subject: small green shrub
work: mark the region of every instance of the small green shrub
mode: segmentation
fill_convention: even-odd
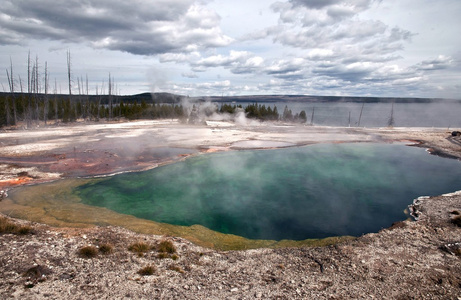
[[[143,242],[136,242],[132,244],[128,247],[128,249],[129,251],[134,252],[140,254],[144,253],[150,250],[151,248],[152,247],[148,244]]]
[[[156,270],[154,266],[150,265],[149,265],[145,267],[144,267],[138,271],[138,274],[143,276],[147,276],[152,275],[154,274]]]
[[[92,246],[87,246],[80,248],[78,251],[78,253],[81,257],[86,258],[92,258],[96,257],[98,253],[98,249],[96,247]]]
[[[162,252],[158,254],[157,257],[157,258],[162,259],[168,258],[168,254],[164,252]]]
[[[176,248],[172,242],[168,240],[164,240],[160,242],[157,247],[157,251],[160,252],[168,253],[172,254],[176,252]]]
[[[112,245],[106,243],[104,244],[99,245],[99,252],[103,254],[109,254],[113,252],[113,248]]]
[[[172,260],[175,260],[180,259],[178,258],[180,257],[175,254],[174,253],[171,257]]]

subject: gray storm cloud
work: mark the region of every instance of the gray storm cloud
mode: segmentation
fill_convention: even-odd
[[[219,27],[220,18],[216,13],[205,8],[190,0],[157,1],[110,1],[102,0],[78,1],[53,1],[47,0],[15,1],[7,0],[2,3],[0,21],[0,26],[4,29],[0,33],[0,40],[2,44],[22,44],[24,39],[43,39],[67,42],[83,42],[95,48],[101,48],[122,51],[140,55],[149,55],[170,52],[187,52],[193,49],[205,49],[209,47],[226,46],[232,39],[223,34]]]

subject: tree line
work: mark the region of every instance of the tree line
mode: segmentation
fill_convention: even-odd
[[[90,121],[127,119],[129,120],[142,119],[177,118],[185,120],[191,117],[189,112],[180,104],[181,96],[166,93],[144,94],[129,96],[117,96],[114,79],[109,72],[107,87],[103,83],[100,89],[96,86],[96,95],[89,95],[88,76],[75,78],[72,73],[71,53],[67,51],[67,71],[68,95],[58,94],[56,79],[54,83],[54,90],[50,94],[50,76],[47,61],[41,71],[38,56],[32,59],[29,51],[27,59],[27,78],[23,79],[20,75],[15,76],[12,60],[6,71],[8,83],[7,90],[2,82],[3,90],[0,94],[0,127],[22,124],[26,129],[44,123],[45,127],[50,123],[66,123],[81,120]],[[217,111],[223,113],[235,114],[239,110],[244,111],[247,117],[258,119],[262,121],[277,120],[301,122],[306,122],[306,114],[303,110],[300,114],[294,114],[286,107],[281,115],[276,108],[255,103],[249,104],[244,108],[240,105],[231,105],[223,103]]]
[[[129,120],[142,119],[175,118],[184,118],[186,115],[182,105],[165,103],[148,103],[143,100],[139,103],[136,100],[130,103],[124,103],[122,100],[116,103],[107,101],[106,97],[101,96],[99,101],[94,97],[86,99],[77,96],[65,97],[61,95],[45,97],[45,95],[31,95],[23,93],[2,93],[0,96],[0,127],[7,126],[13,126],[21,123],[27,128],[38,125],[43,122],[46,125],[50,123],[62,123],[74,122],[78,120],[92,121],[107,120],[118,120],[125,119]]]
[[[305,123],[307,120],[307,116],[305,111],[303,110],[299,113],[293,114],[291,110],[286,105],[283,112],[284,113],[279,114],[277,107],[274,105],[273,107],[262,104],[252,103],[254,104],[249,104],[244,108],[240,105],[222,104],[219,110],[220,113],[225,113],[234,114],[240,110],[243,110],[248,118],[252,118],[257,119],[263,121],[275,121],[280,120],[290,122],[294,122]]]
[[[142,98],[138,100],[133,96],[129,96],[129,100],[125,102],[122,97],[114,97],[113,102],[109,101],[108,95],[95,96],[67,95],[54,95],[19,93],[0,93],[0,127],[22,124],[27,128],[41,124],[74,122],[80,120],[96,122],[100,120],[114,120],[163,119],[167,118],[187,120],[192,114],[179,103],[161,103],[149,102]],[[267,106],[263,104],[249,104],[244,107],[240,105],[224,104],[217,109],[218,113],[235,114],[240,111],[245,113],[246,117],[263,121],[281,121],[305,123],[307,118],[305,111],[294,114],[286,105],[284,111],[280,114],[276,106]]]

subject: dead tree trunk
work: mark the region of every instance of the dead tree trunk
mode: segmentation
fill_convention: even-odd
[[[71,82],[72,84],[71,75],[71,59],[70,50],[68,50],[67,53],[67,68],[68,84],[69,96],[73,95],[72,94],[72,87]]]
[[[112,85],[111,76],[109,72],[109,85],[108,89],[109,103],[109,121],[111,121],[112,117],[112,111],[113,107],[112,98]]]
[[[28,57],[27,69],[28,83],[28,93],[26,119],[26,124],[27,128],[30,128],[31,126],[32,111],[31,104],[31,95],[32,91],[31,80],[31,74],[30,63],[31,65],[30,56],[30,52],[29,50]]]
[[[44,122],[45,126],[47,125],[48,111],[49,102],[48,95],[48,73],[47,62],[45,62],[45,70],[44,95]]]
[[[13,70],[13,66],[11,56],[10,58],[10,74],[9,81],[11,82],[10,85],[10,91],[12,95],[13,113],[13,119],[15,125],[17,122],[17,114],[16,103],[15,88]]]

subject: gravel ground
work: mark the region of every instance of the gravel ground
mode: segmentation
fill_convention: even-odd
[[[418,198],[410,209],[417,220],[400,222],[387,229],[327,247],[263,249],[240,251],[219,251],[198,246],[184,239],[176,237],[138,234],[119,227],[61,228],[0,216],[3,225],[0,235],[0,298],[5,299],[257,299],[345,299],[353,298],[404,299],[461,299],[461,230],[459,226],[461,209],[461,192],[430,198]],[[0,134],[0,183],[4,189],[23,184],[76,175],[71,170],[84,161],[89,166],[80,166],[78,173],[104,173],[127,168],[144,168],[148,165],[179,159],[180,155],[158,158],[149,151],[127,153],[121,142],[113,144],[114,135],[125,142],[144,141],[143,147],[150,149],[163,146],[205,151],[226,150],[239,141],[252,140],[285,142],[300,145],[318,142],[412,140],[440,155],[461,158],[460,140],[451,138],[444,129],[372,129],[301,127],[274,125],[245,128],[200,126],[189,129],[177,124],[133,123],[112,125],[76,126],[28,136],[14,130]],[[134,252],[128,248],[135,243],[147,245],[145,252]],[[158,246],[167,240],[175,246],[165,253]],[[155,145],[145,142],[147,136],[156,141]],[[15,227],[26,226],[18,233]],[[99,167],[91,169],[91,161]]]
[[[461,228],[452,222],[461,211],[461,193],[452,195],[418,200],[413,210],[418,216],[418,221],[403,221],[378,233],[368,234],[353,240],[326,247],[302,248],[260,249],[242,251],[218,251],[200,247],[180,238],[137,234],[121,228],[103,227],[86,229],[54,228],[45,225],[7,218],[10,223],[31,226],[32,234],[0,234],[0,298],[7,299],[185,299],[347,299],[351,298],[406,299],[459,299],[461,295]],[[158,245],[165,240],[174,244],[174,253],[159,252]],[[128,249],[134,242],[150,245],[144,253],[133,252]],[[95,256],[90,258],[83,256],[80,252],[85,246],[94,246],[97,250]],[[150,265],[153,269],[152,275],[141,275],[140,270]],[[102,253],[108,246],[113,249],[111,253]]]

